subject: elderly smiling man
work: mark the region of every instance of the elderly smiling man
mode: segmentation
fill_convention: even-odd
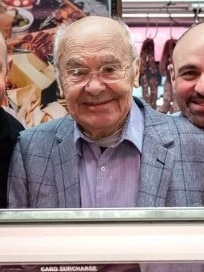
[[[21,134],[14,151],[10,168],[9,179],[9,208],[70,208],[139,207],[194,206],[204,204],[203,193],[204,162],[204,132],[191,124],[186,118],[168,116],[155,111],[141,100],[132,97],[133,86],[138,86],[139,70],[140,61],[127,26],[120,21],[105,17],[89,16],[70,24],[64,24],[60,26],[55,37],[54,52],[54,62],[57,80],[61,89],[64,93],[70,115],[63,118],[49,122],[27,130]]]

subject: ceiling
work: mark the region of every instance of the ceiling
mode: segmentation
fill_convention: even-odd
[[[122,0],[122,15],[123,21],[129,25],[134,26],[154,26],[158,25],[165,26],[189,26],[195,23],[204,21],[204,1],[193,0],[189,1],[182,0],[178,1],[173,0],[169,1],[162,0],[158,1],[151,0],[147,1],[147,0],[140,1]]]

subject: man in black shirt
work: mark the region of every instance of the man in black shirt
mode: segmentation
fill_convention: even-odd
[[[8,70],[7,50],[5,42],[3,37],[0,32],[0,208],[7,208],[7,178],[10,159],[11,154],[13,145],[17,137],[18,137],[19,131],[23,130],[22,124],[14,117],[4,110],[1,106],[5,95],[6,85],[6,78]]]

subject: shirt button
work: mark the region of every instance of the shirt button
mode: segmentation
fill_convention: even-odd
[[[101,167],[101,172],[105,172],[105,167]]]

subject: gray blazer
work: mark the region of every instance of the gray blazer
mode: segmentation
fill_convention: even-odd
[[[144,207],[185,206],[201,206],[204,202],[204,134],[202,130],[192,125],[186,118],[179,116],[172,116],[161,114],[153,109],[148,105],[140,100],[136,99],[138,106],[143,109],[145,122],[143,148],[141,162],[140,185],[137,200],[137,207]],[[22,132],[15,149],[11,163],[8,184],[9,208],[22,208],[26,207],[37,208],[81,208],[78,163],[78,156],[74,144],[74,120],[69,116],[46,123]]]

